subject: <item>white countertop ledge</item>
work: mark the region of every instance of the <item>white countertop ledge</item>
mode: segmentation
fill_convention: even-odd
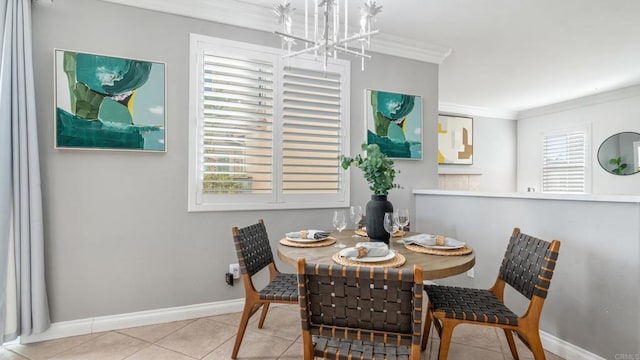
[[[640,195],[625,195],[585,194],[558,194],[534,192],[494,192],[472,191],[433,190],[425,189],[417,189],[413,191],[413,195],[431,195],[454,196],[481,197],[509,198],[543,200],[555,200],[578,201],[607,202],[632,203],[640,203]]]

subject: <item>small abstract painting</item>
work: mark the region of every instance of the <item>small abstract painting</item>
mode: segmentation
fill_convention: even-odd
[[[473,164],[473,119],[468,117],[453,116],[445,115],[439,115],[438,120],[438,164]]]
[[[56,107],[55,138],[55,147],[60,148],[166,151],[165,65],[161,63],[61,50],[55,50],[55,103]]]
[[[422,97],[418,96],[367,89],[365,96],[366,108],[367,144],[378,144],[382,152],[389,157],[393,158],[418,160],[422,160]]]

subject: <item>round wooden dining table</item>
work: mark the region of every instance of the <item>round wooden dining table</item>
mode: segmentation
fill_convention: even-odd
[[[463,273],[472,268],[475,263],[475,252],[465,255],[456,255],[452,256],[434,255],[415,252],[408,249],[402,244],[397,242],[401,237],[393,237],[389,243],[389,248],[396,251],[406,257],[406,262],[399,268],[411,269],[415,263],[423,267],[423,278],[427,280],[444,278]],[[284,245],[279,242],[277,250],[278,257],[286,264],[296,268],[298,258],[306,258],[307,263],[336,264],[332,259],[333,255],[341,250],[333,245],[318,247],[295,247]],[[353,247],[359,242],[368,241],[367,237],[354,236],[354,230],[345,230],[340,233],[336,232],[332,232],[332,236],[336,238],[336,244],[342,243],[349,247]],[[409,236],[417,234],[409,232],[404,235]]]

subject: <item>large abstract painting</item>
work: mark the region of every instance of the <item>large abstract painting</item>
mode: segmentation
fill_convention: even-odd
[[[473,119],[468,117],[453,116],[445,115],[438,116],[438,164],[473,164]]]
[[[422,160],[422,96],[387,92],[367,89],[365,96],[366,101],[367,144],[378,144],[382,152],[392,158]]]
[[[55,137],[55,147],[61,148],[166,151],[165,116],[165,65],[161,63],[114,57],[62,50],[55,50],[55,102],[56,106]]]

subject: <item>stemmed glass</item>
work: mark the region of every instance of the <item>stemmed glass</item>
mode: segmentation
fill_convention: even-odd
[[[398,229],[398,219],[394,212],[386,212],[384,216],[383,224],[385,231],[387,231],[390,235],[391,237]]]
[[[362,210],[361,206],[357,205],[355,206],[351,206],[350,209],[350,217],[351,221],[355,224],[355,230],[359,229],[359,224],[362,218]],[[358,235],[354,235],[351,237],[359,237]]]
[[[333,216],[333,225],[339,232],[339,233],[346,228],[346,218],[345,211],[343,210],[335,210]],[[338,242],[334,247],[343,248],[347,246],[342,242]]]
[[[410,222],[410,218],[408,209],[404,208],[402,208],[397,210],[398,225],[400,226],[400,230],[404,230],[405,227],[408,226],[409,222]]]

